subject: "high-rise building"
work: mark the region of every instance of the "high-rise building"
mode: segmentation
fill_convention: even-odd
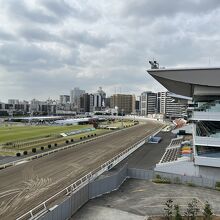
[[[110,97],[107,97],[105,100],[105,108],[110,108]]]
[[[106,103],[106,93],[102,90],[102,86],[101,88],[100,86],[97,92],[97,95],[98,93],[101,97],[101,107],[104,108],[105,108],[106,104],[105,101]]]
[[[17,99],[9,99],[8,102],[8,104],[13,104],[11,105],[19,104],[19,100]]]
[[[92,96],[90,100],[90,110],[91,112],[96,111],[100,111],[105,109],[106,105],[106,94],[102,89],[102,87],[99,87],[99,89],[96,93],[89,95]]]
[[[68,95],[60,95],[60,101],[59,99],[60,103],[61,104],[66,104],[70,102],[70,96]]]
[[[166,111],[166,96],[167,92],[158,92],[157,95],[157,112],[161,114],[165,115]]]
[[[83,113],[90,112],[90,95],[87,93],[85,93],[81,95],[80,98],[80,112]]]
[[[110,107],[112,108],[116,108],[117,106],[118,112],[118,113],[122,113],[129,114],[135,112],[135,100],[136,100],[134,95],[122,94],[115,94],[110,97]]]
[[[91,95],[93,96],[93,111],[98,111],[102,110],[102,106],[103,108],[102,103],[102,98],[100,94],[96,93]]]
[[[34,99],[32,101],[31,99],[30,106],[30,111],[31,115],[50,115],[56,113],[56,103],[54,101],[50,100],[45,101],[41,101]]]
[[[2,102],[0,102],[0,116],[6,116],[10,115],[8,116],[20,115],[24,115],[28,113],[29,111],[29,103],[26,101],[20,101],[16,99],[17,100],[12,99],[14,100],[11,99],[10,101],[9,99],[7,104]]]
[[[75,88],[72,90],[71,89],[70,96],[70,100],[71,104],[73,104],[77,109],[80,105],[80,96],[85,93],[85,90],[82,90],[77,87]]]
[[[140,97],[140,111],[141,115],[146,116],[150,114],[154,114],[157,113],[157,93],[154,93],[149,91],[147,92],[143,92]]]
[[[140,114],[140,102],[141,101],[137,100],[135,102],[135,112],[136,114]]]

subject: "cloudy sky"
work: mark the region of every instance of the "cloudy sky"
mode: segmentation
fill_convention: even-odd
[[[149,68],[148,60],[154,58],[158,60],[161,65],[166,67],[187,66],[220,66],[220,0],[109,0],[25,0],[0,0],[0,101],[6,101],[10,98],[16,98],[29,100],[33,98],[41,99],[58,98],[58,94],[69,94],[70,88],[79,87],[90,92],[95,92],[100,85],[109,94],[116,92],[129,93],[137,95],[143,91],[148,90],[156,91],[165,89],[146,73],[146,69]]]

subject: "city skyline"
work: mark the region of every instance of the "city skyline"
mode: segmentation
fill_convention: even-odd
[[[75,87],[71,88],[68,92],[61,93],[56,97],[52,98],[52,96],[48,96],[47,98],[43,99],[42,99],[35,97],[30,97],[30,99],[23,99],[19,97],[11,97],[7,99],[1,98],[0,96],[0,102],[2,102],[6,103],[10,100],[28,101],[30,101],[34,99],[41,101],[45,101],[51,99],[57,101],[60,99],[60,96],[71,96],[71,91],[75,89],[76,88],[78,88],[84,91],[89,94],[93,94],[97,93],[98,89],[101,88],[103,89],[103,87],[99,86],[101,87],[97,87],[96,90],[92,91],[89,91],[83,88],[79,87]],[[119,90],[115,89],[113,90],[116,92],[105,94],[107,94],[107,97],[109,97],[113,95],[114,94],[124,94],[135,95],[136,97],[140,96],[143,91],[141,91],[141,93],[136,95],[136,94],[122,92],[124,91],[120,88],[117,89]],[[148,91],[150,90],[145,90]],[[105,92],[105,89],[104,90]]]
[[[164,5],[162,0],[152,1],[141,0],[137,2],[133,0],[119,2],[114,0],[110,2],[103,1],[37,0],[30,1],[24,0],[17,1],[13,0],[4,1],[0,0],[0,17],[1,21],[0,42],[0,96],[2,100],[17,97],[29,100],[32,96],[41,99],[54,98],[63,93],[74,84],[93,92],[100,85],[104,87],[107,94],[114,93],[115,87],[122,88],[122,93],[138,94],[142,91],[149,90],[154,92],[163,90],[162,86],[146,73],[146,69],[149,67],[148,60],[155,58],[161,66],[170,67],[176,66],[180,67],[187,66],[219,66],[220,62],[218,58],[220,54],[218,47],[218,25],[220,18],[220,2],[215,0],[211,1],[199,1],[195,0],[182,2],[171,0]]]

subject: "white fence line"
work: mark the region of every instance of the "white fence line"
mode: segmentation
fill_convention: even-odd
[[[47,207],[47,203],[51,204],[50,203],[55,200],[59,197],[75,193],[84,186],[99,176],[106,171],[110,169],[115,166],[140,147],[147,141],[150,136],[155,135],[159,132],[160,132],[161,128],[155,132],[155,131],[151,133],[151,134],[139,141],[137,143],[126,149],[117,155],[100,166],[94,170],[90,172],[81,178],[62,190],[51,197],[20,217],[15,220],[37,219],[39,216],[39,214],[43,214],[47,212],[48,208]]]

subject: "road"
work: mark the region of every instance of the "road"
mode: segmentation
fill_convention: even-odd
[[[144,137],[159,129],[162,125],[156,121],[152,121],[148,120],[146,124],[142,124],[119,132],[111,134],[105,137],[62,151],[13,167],[8,168],[0,171],[0,219],[15,219],[50,197],[57,192],[66,187],[76,180],[102,164],[116,155],[120,152],[129,147]]]

